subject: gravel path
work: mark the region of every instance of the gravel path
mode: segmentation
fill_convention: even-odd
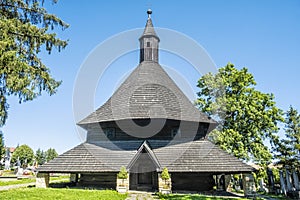
[[[158,199],[155,195],[154,193],[145,192],[141,192],[131,191],[128,193],[128,198],[127,196],[126,200],[156,200]]]

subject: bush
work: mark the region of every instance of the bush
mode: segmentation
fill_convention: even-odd
[[[119,173],[117,175],[118,178],[121,179],[127,179],[128,177],[128,173],[125,167],[123,166],[122,166]]]
[[[165,167],[162,172],[161,177],[162,179],[166,181],[166,180],[170,179],[170,176],[167,168]]]

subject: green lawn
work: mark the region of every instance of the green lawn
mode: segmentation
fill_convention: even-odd
[[[162,200],[233,200],[237,198],[235,198],[217,197],[200,195],[196,194],[195,195],[185,194],[187,195],[181,194],[176,194],[164,195],[158,194],[159,198]],[[281,195],[277,196],[278,195],[263,195],[260,197],[256,197],[256,200],[265,200],[269,199],[284,200],[291,200],[291,199]],[[240,200],[250,200],[247,198],[238,198]],[[252,199],[254,198],[249,198]]]
[[[267,197],[264,199],[270,198],[278,200],[292,200],[292,199],[282,195],[276,195],[264,194],[266,195],[263,195]]]
[[[19,184],[31,183],[32,182],[34,183],[36,181],[34,177],[33,179],[24,179],[9,181],[0,181],[0,186],[14,185]]]
[[[0,186],[14,185],[18,184],[33,183],[37,180],[34,178],[27,178],[25,179],[24,177],[24,179],[8,181],[1,181],[0,179]],[[54,181],[57,182],[69,182],[69,176],[60,176],[58,177],[50,177],[50,183]]]
[[[123,194],[119,194],[115,191],[109,190],[94,190],[72,189],[57,189],[49,188],[45,189],[35,188],[24,188],[22,189],[16,189],[5,191],[0,191],[0,199],[3,200],[39,200],[43,199],[48,200],[83,200],[81,199],[87,200],[91,199],[92,200],[125,200],[127,196],[127,195]]]

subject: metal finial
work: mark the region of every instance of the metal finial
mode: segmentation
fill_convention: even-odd
[[[151,18],[152,10],[150,9],[147,10],[148,18]]]

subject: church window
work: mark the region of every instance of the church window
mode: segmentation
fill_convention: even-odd
[[[104,133],[108,139],[116,138],[115,137],[115,128],[105,128],[104,131]]]

